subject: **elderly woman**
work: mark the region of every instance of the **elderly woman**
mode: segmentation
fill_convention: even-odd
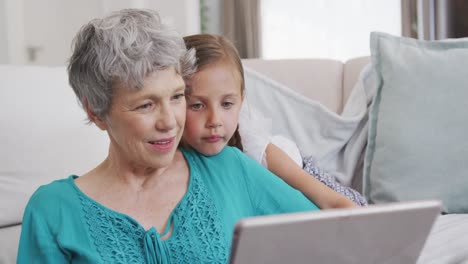
[[[250,216],[318,209],[313,203],[235,148],[227,147],[218,155],[206,157],[190,149],[178,148],[184,125],[186,108],[183,76],[194,62],[194,53],[186,51],[182,37],[162,24],[154,11],[129,9],[120,11],[102,19],[92,20],[79,31],[74,42],[74,48],[68,69],[70,82],[90,121],[109,135],[110,143],[107,159],[82,176],[73,175],[41,187],[32,196],[25,211],[17,263],[226,263],[229,257],[233,228],[239,219]]]

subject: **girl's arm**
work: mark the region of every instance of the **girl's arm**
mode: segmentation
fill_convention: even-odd
[[[357,207],[353,202],[343,195],[339,194],[322,183],[314,177],[310,175],[299,166],[285,153],[281,149],[270,143],[268,144],[265,152],[267,165],[269,170],[278,176],[291,186],[300,191],[307,197],[321,208],[323,209],[332,208],[344,208]]]

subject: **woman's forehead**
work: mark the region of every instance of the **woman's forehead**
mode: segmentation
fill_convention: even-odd
[[[145,77],[143,82],[143,86],[139,89],[129,86],[128,84],[122,83],[117,84],[114,89],[114,93],[115,97],[127,97],[129,96],[134,97],[151,95],[156,97],[161,96],[165,96],[170,95],[176,90],[185,89],[185,83],[181,75],[180,75],[173,67],[154,72]]]

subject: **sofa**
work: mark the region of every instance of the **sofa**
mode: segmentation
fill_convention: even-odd
[[[38,186],[72,174],[83,174],[101,161],[106,156],[108,141],[106,134],[92,125],[86,123],[85,116],[68,84],[65,67],[52,67],[0,65],[0,104],[2,108],[0,115],[2,127],[0,139],[2,148],[0,157],[0,264],[15,263],[23,211],[31,194]],[[243,61],[246,71],[248,103],[252,105],[260,105],[255,97],[249,96],[252,85],[252,78],[260,78],[267,81],[266,86],[271,85],[279,87],[293,96],[306,98],[306,103],[312,101],[318,103],[320,109],[331,115],[340,115],[345,111],[346,104],[361,77],[363,69],[369,66],[370,57],[362,57],[343,62],[328,59],[272,60],[251,59]],[[463,214],[447,214],[439,217],[432,230],[418,263],[468,263],[467,237],[468,231],[468,216]],[[356,159],[352,174],[342,179],[344,183],[362,192],[362,159]],[[283,124],[299,117],[292,115],[283,117],[275,116],[273,120],[278,131],[292,138],[294,133],[287,133],[291,125]],[[266,116],[278,108],[278,104],[267,104],[259,107]],[[362,114],[360,122],[366,118],[368,114]],[[359,144],[363,152],[365,144]],[[286,108],[290,106],[286,97]],[[308,120],[298,120],[306,124]],[[364,101],[366,109],[369,102]]]

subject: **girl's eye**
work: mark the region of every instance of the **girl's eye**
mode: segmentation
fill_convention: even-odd
[[[233,102],[223,102],[222,105],[222,107],[226,108],[230,108],[235,104]]]
[[[196,110],[201,110],[203,108],[203,104],[201,103],[192,103],[194,104],[190,104],[190,109],[193,110],[198,111]]]

